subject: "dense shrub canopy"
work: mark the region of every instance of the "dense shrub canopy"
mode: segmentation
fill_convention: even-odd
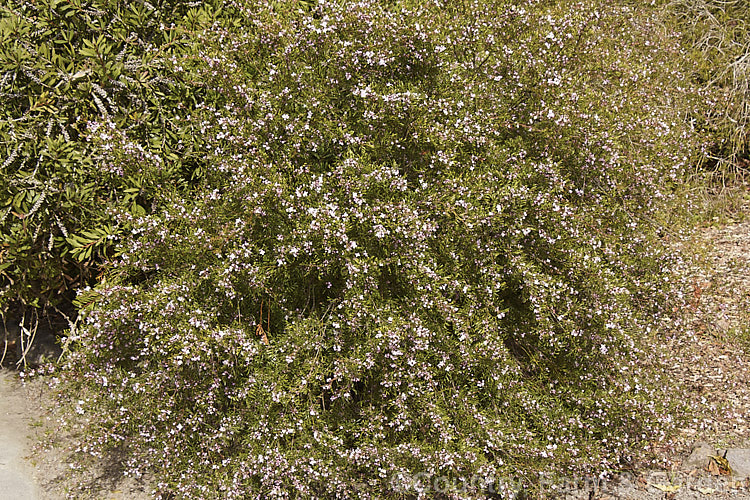
[[[165,72],[201,84],[204,98],[188,113],[173,114],[173,128],[199,133],[206,173],[188,197],[163,187],[154,213],[122,213],[119,223],[131,231],[103,284],[85,295],[90,304],[67,365],[66,380],[83,391],[76,411],[88,416],[88,451],[126,444],[131,472],[156,471],[161,493],[191,498],[347,497],[431,495],[415,477],[449,476],[457,488],[482,488],[496,479],[526,472],[605,469],[625,464],[670,425],[648,349],[651,334],[665,317],[671,263],[649,223],[697,151],[687,117],[695,111],[694,94],[680,67],[682,53],[649,7],[609,1],[364,2],[264,2],[232,3],[230,15],[194,34],[193,50],[163,61]],[[109,120],[89,124],[89,141],[112,150],[107,159],[111,176],[136,164],[151,170],[162,163],[134,156]]]

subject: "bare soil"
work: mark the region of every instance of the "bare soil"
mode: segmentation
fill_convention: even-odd
[[[28,437],[29,400],[12,373],[0,370],[0,498],[20,500],[34,500],[43,498],[34,477],[34,470],[28,460],[32,444]]]

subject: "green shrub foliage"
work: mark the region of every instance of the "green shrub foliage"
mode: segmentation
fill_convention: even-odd
[[[750,115],[748,103],[750,99],[750,25],[750,8],[746,2],[726,2],[718,0],[673,0],[667,3],[668,11],[673,17],[673,22],[691,47],[695,78],[704,85],[704,90],[714,101],[708,112],[698,117],[706,131],[715,135],[716,139],[708,159],[710,163],[723,178],[729,177],[739,170],[741,176],[747,168],[747,160],[750,155]]]
[[[199,86],[167,62],[189,49],[190,34],[221,15],[221,10],[206,2],[198,9],[181,2],[167,1],[141,2],[45,0],[34,2],[12,0],[0,6],[0,280],[0,309],[12,301],[40,306],[57,302],[65,290],[89,282],[126,228],[114,219],[114,212],[126,212],[136,217],[152,210],[155,195],[165,185],[184,184],[200,174],[200,159],[195,154],[200,137],[183,119],[201,98]]]
[[[87,420],[85,449],[95,455],[116,446],[129,451],[128,472],[155,472],[160,495],[190,498],[306,498],[435,497],[436,487],[455,499],[503,490],[503,479],[537,471],[580,472],[620,467],[641,453],[671,425],[666,401],[654,366],[652,335],[668,317],[670,260],[649,223],[699,148],[686,117],[697,110],[690,84],[680,69],[683,54],[649,7],[609,1],[453,1],[401,2],[365,0],[358,2],[253,2],[232,4],[234,15],[195,34],[193,50],[165,62],[165,71],[202,83],[207,98],[188,115],[175,116],[174,131],[192,130],[201,137],[205,176],[189,197],[164,191],[157,212],[121,215],[131,232],[105,281],[92,292],[65,371],[68,388],[82,395],[73,405]],[[113,145],[108,171],[137,169],[143,158],[113,136],[124,132],[104,119],[87,127],[90,142]]]

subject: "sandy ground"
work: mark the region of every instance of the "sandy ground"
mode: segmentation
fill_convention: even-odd
[[[17,372],[0,368],[0,500],[144,500],[152,498],[146,484],[130,478],[124,478],[118,465],[101,463],[82,474],[71,471],[68,460],[72,448],[77,441],[70,436],[60,434],[60,429],[51,421],[46,409],[51,399],[50,392],[44,380],[38,379],[22,384]]]
[[[47,496],[42,496],[34,475],[35,470],[30,461],[31,445],[29,438],[30,424],[29,415],[34,413],[29,411],[30,402],[26,397],[25,391],[21,388],[16,375],[3,369],[0,373],[0,498],[16,500],[46,500]]]

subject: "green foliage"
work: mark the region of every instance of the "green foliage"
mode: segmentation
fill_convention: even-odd
[[[189,498],[344,498],[437,496],[419,477],[444,477],[454,482],[448,497],[484,496],[510,475],[604,471],[628,465],[673,426],[667,387],[654,364],[654,333],[669,323],[676,296],[670,287],[674,260],[652,224],[703,146],[688,119],[703,110],[677,39],[665,30],[655,8],[637,3],[588,0],[584,2],[493,1],[369,2],[237,2],[232,13],[201,32],[179,62],[187,79],[201,83],[207,99],[178,124],[199,135],[206,166],[202,180],[187,196],[174,192],[155,209],[139,216],[122,212],[130,232],[102,285],[79,295],[86,319],[76,335],[64,374],[76,413],[89,415],[84,448],[97,452],[127,444],[129,473],[155,472],[161,495]],[[133,176],[148,157],[122,137],[127,132],[105,122],[87,134],[103,148],[114,136],[107,169]],[[108,234],[88,230],[72,241],[80,248],[100,248]]]
[[[750,7],[747,2],[714,0],[673,0],[667,4],[674,26],[684,36],[689,47],[695,78],[703,84],[705,92],[714,102],[705,115],[696,117],[708,131],[714,135],[716,144],[709,158],[711,166],[716,166],[723,183],[727,178],[732,179],[739,170],[743,177],[747,174],[747,160],[750,155],[750,67]]]
[[[188,185],[201,175],[203,165],[197,154],[201,138],[184,119],[201,99],[200,82],[191,81],[177,62],[181,54],[192,49],[194,34],[224,14],[218,2],[203,2],[199,8],[180,1],[142,2],[41,0],[37,2],[9,1],[0,6],[0,253],[1,270],[0,308],[12,301],[40,305],[61,300],[59,294],[87,282],[97,273],[104,256],[111,255],[116,242],[128,229],[121,219],[116,223],[113,213],[124,212],[136,218],[152,210],[161,190]],[[113,151],[128,151],[130,162],[113,168]]]

